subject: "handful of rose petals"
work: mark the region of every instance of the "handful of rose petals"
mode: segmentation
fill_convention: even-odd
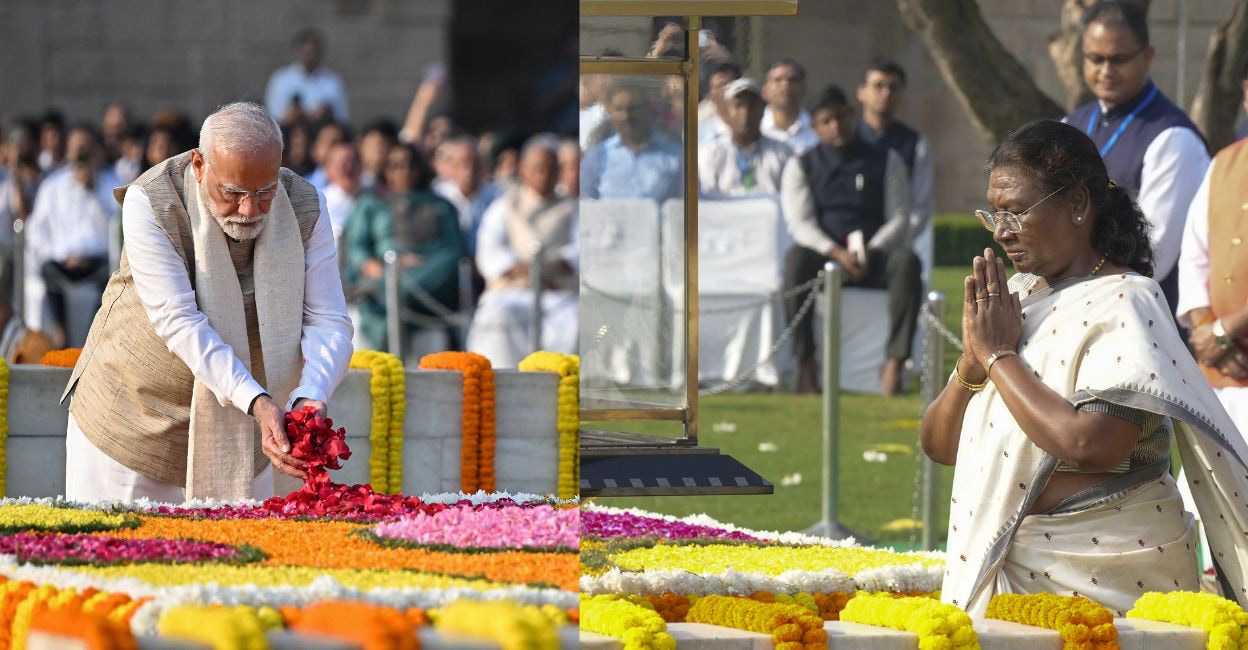
[[[341,460],[349,459],[351,453],[345,439],[345,428],[334,429],[332,419],[319,417],[312,406],[302,410],[286,413],[286,428],[292,448],[291,455],[307,463],[304,487],[283,497],[272,497],[264,502],[264,508],[271,512],[287,516],[321,517],[380,518],[422,510],[420,498],[376,493],[369,484],[348,486],[331,482],[328,470],[342,469]]]

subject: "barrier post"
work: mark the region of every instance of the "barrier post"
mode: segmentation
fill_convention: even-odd
[[[402,321],[399,282],[398,253],[393,250],[388,250],[383,254],[384,268],[383,280],[386,311],[387,335],[387,351],[402,358]]]
[[[530,346],[531,352],[536,352],[542,349],[542,336],[543,320],[542,307],[544,250],[543,245],[539,240],[533,243],[533,257],[530,265],[529,276],[533,298],[533,304],[530,316]]]
[[[923,357],[924,361],[921,396],[924,412],[936,398],[944,384],[944,341],[936,323],[931,323],[925,329],[923,340]],[[921,544],[924,549],[934,550],[936,541],[936,527],[938,488],[938,469],[931,459],[919,449],[916,453],[922,454],[922,523]],[[927,297],[927,306],[930,312],[940,323],[944,322],[946,307],[946,298],[944,293],[939,291],[930,291]]]
[[[856,536],[839,522],[838,497],[838,486],[840,366],[840,343],[843,270],[838,264],[829,261],[824,265],[824,292],[825,324],[823,342],[823,397],[822,432],[824,453],[822,473],[822,498],[821,521],[807,529],[808,533],[839,539]]]

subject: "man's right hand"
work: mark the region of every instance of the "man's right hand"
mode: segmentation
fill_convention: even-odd
[[[290,444],[285,429],[285,412],[266,395],[261,395],[255,402],[252,408],[253,416],[260,426],[263,451],[277,470],[285,474],[301,479],[306,478],[306,462],[295,458],[290,453]]]
[[[840,246],[833,246],[829,251],[827,256],[840,265],[844,270],[851,281],[856,282],[862,281],[866,275],[866,269],[859,262],[856,256],[847,249]]]

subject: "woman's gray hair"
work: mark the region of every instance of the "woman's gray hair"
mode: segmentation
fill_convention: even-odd
[[[252,154],[264,152],[276,143],[280,151],[284,145],[281,129],[263,106],[252,102],[234,102],[220,107],[204,120],[200,131],[199,148],[201,155],[208,156],[210,152],[231,151]]]

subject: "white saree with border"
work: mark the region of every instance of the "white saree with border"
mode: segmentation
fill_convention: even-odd
[[[981,616],[995,593],[1050,593],[1083,595],[1121,614],[1145,591],[1197,590],[1193,515],[1185,512],[1165,460],[1138,467],[1070,497],[1048,512],[1027,517],[1059,461],[1036,446],[1021,430],[991,383],[966,406],[951,501],[943,600]],[[1180,339],[1158,284],[1136,273],[1069,279],[1050,288],[1034,289],[1036,276],[1016,274],[1009,285],[1022,296],[1023,318],[1019,357],[1049,388],[1076,404],[1099,400],[1167,418],[1209,537],[1211,550],[1242,605],[1248,603],[1248,465],[1248,448]]]

